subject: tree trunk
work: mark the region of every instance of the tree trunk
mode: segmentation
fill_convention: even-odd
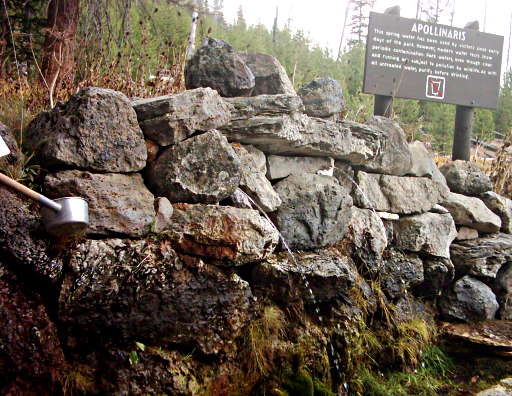
[[[43,59],[42,68],[46,84],[52,93],[54,89],[65,79],[72,79],[74,74],[75,37],[78,23],[80,0],[50,0],[48,6],[47,25]]]

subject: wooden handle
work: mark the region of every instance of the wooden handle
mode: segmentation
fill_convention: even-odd
[[[1,182],[6,185],[27,196],[32,199],[39,202],[40,200],[41,195],[40,194],[21,184],[1,173],[0,174],[0,182]]]

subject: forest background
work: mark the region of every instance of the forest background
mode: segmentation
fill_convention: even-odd
[[[276,15],[274,26],[270,29],[262,24],[250,25],[246,22],[243,7],[239,8],[236,20],[229,24],[224,17],[223,0],[0,0],[0,120],[20,135],[27,122],[40,111],[51,107],[59,100],[65,100],[81,87],[94,85],[118,90],[131,97],[147,97],[177,92],[184,89],[183,73],[191,23],[191,13],[195,8],[199,13],[196,47],[206,35],[223,39],[242,52],[260,52],[273,55],[283,64],[296,89],[317,77],[327,76],[335,78],[342,85],[348,110],[345,115],[347,119],[363,121],[373,113],[373,96],[361,93],[364,68],[365,37],[368,16],[373,7],[374,0],[350,0],[347,6],[346,17],[340,16],[340,29],[346,36],[338,54],[314,44],[309,35],[288,20],[282,26],[278,22],[278,10],[268,10]],[[440,155],[450,155],[456,106],[422,101],[395,99],[394,116],[406,131],[410,140],[422,140]],[[498,110],[476,109],[473,136],[484,142],[494,139],[499,132],[506,137],[512,129],[512,70],[506,70],[503,75]],[[418,0],[418,17],[435,23],[445,14],[451,12],[449,0]]]

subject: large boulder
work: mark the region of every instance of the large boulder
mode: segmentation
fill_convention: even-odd
[[[440,308],[443,315],[448,318],[467,322],[480,321],[494,318],[499,307],[496,297],[488,285],[467,275],[455,282],[452,289],[447,292],[440,300]]]
[[[285,243],[293,250],[300,249],[309,250],[333,245],[341,239],[347,231],[347,227],[350,220],[350,209],[352,205],[352,200],[347,189],[342,186],[334,177],[309,174],[292,175],[278,183],[274,186],[282,201],[281,207],[274,213],[275,222],[281,233]]]
[[[301,97],[305,107],[305,111],[307,115],[313,117],[326,118],[341,113],[345,108],[345,104],[341,86],[337,81],[329,77],[320,77],[322,78],[317,78],[301,87],[297,93]]]
[[[449,210],[456,224],[470,227],[482,232],[491,233],[497,232],[500,230],[502,223],[500,218],[489,209],[485,205],[482,200],[474,197],[469,197],[461,194],[453,193],[449,193],[446,198],[442,203],[442,206]]]
[[[59,167],[72,167],[94,171],[105,172],[134,172],[140,170],[146,166],[147,152],[143,134],[138,124],[136,114],[132,107],[129,99],[122,93],[107,89],[90,87],[84,89],[73,95],[67,103],[58,103],[52,110],[40,113],[29,125],[25,133],[25,141],[31,151],[35,152],[45,168]]]
[[[495,278],[497,273],[504,264],[512,260],[512,236],[508,234],[492,234],[485,237],[471,240],[459,241],[452,244],[450,248],[452,260],[459,274],[470,274],[478,277]]]
[[[19,149],[16,140],[14,136],[10,130],[7,126],[0,122],[0,136],[10,151],[10,154],[4,157],[0,157],[0,165],[2,161],[6,161],[11,164],[15,163],[19,159],[20,155]]]
[[[391,249],[387,252],[383,267],[379,273],[381,288],[385,291],[389,298],[394,299],[405,296],[410,288],[421,284],[424,280],[424,272],[422,260],[415,254],[409,253],[405,253],[395,249]]]
[[[341,255],[334,250],[325,249],[303,253],[294,253],[292,257],[285,253],[273,256],[255,266],[252,271],[251,280],[258,294],[265,295],[282,304],[287,304],[300,298],[310,304],[322,303],[337,299],[347,300],[360,278],[354,265],[350,258]]]
[[[292,174],[312,173],[321,174],[324,172],[328,172],[334,168],[334,161],[332,158],[314,157],[303,157],[287,156],[269,155],[267,159],[267,177],[272,180],[282,179]]]
[[[401,177],[385,175],[365,173],[360,171],[357,175],[356,180],[358,186],[354,191],[354,199],[355,205],[361,208],[373,209],[378,211],[402,214],[424,213],[430,210],[447,196],[448,190],[443,184],[424,177]]]
[[[473,196],[477,196],[485,192],[493,189],[493,185],[489,178],[476,163],[462,160],[457,160],[455,161],[449,162],[441,166],[440,170],[443,174],[451,191],[456,193]]]
[[[76,196],[84,198],[88,203],[89,207],[90,225],[87,233],[95,235],[115,235],[122,234],[133,237],[140,237],[146,235],[151,230],[151,225],[155,218],[154,196],[146,187],[140,174],[117,174],[113,173],[99,174],[76,170],[70,170],[47,175],[44,184],[45,193],[51,198],[70,196]]]
[[[508,262],[507,264],[503,265],[500,269],[497,274],[495,283],[494,288],[496,292],[500,306],[499,316],[503,320],[512,320],[512,262]]]
[[[105,240],[89,240],[80,245],[71,253],[70,270],[64,281],[59,301],[59,319],[67,331],[78,342],[86,344],[97,341],[137,341],[153,345],[172,343],[198,348],[202,353],[211,354],[230,348],[233,340],[240,335],[251,316],[252,295],[249,285],[235,274],[226,274],[216,267],[208,265],[196,258],[177,255],[165,240],[158,242],[147,240],[134,241],[115,239]]]
[[[5,258],[6,262],[18,268],[26,274],[33,276],[50,284],[58,284],[62,275],[63,261],[52,247],[51,242],[44,230],[38,205],[1,185],[0,186],[0,257]]]
[[[221,98],[217,92],[209,88],[200,88],[180,93],[152,98],[136,100],[132,104],[137,114],[138,119],[145,136],[161,146],[166,146],[177,143],[186,139],[198,131],[206,131],[220,127],[228,123],[231,118],[231,107]]]
[[[172,202],[207,203],[216,203],[230,196],[239,185],[242,174],[240,160],[226,139],[216,129],[189,139],[166,149],[157,160],[150,164],[146,172],[147,183],[156,195],[166,197]]]
[[[394,230],[394,244],[397,248],[414,252],[419,252],[442,258],[450,258],[450,245],[457,235],[455,224],[451,216],[447,214],[424,213],[419,215],[409,216],[402,217],[395,225]]]
[[[226,265],[238,265],[262,260],[273,252],[278,242],[279,234],[273,225],[267,220],[259,215],[258,211],[224,206],[207,205],[175,204],[172,219],[172,223],[168,230],[177,249],[188,254],[220,260]]]
[[[501,231],[508,233],[512,233],[512,200],[508,198],[502,196],[492,191],[489,191],[482,194],[481,198],[487,207],[493,212],[501,218],[502,224]]]
[[[264,173],[259,171],[258,166],[253,157],[244,147],[238,144],[232,144],[233,148],[240,159],[241,165],[242,175],[239,186],[241,190],[251,197],[251,198],[264,212],[273,212],[280,206],[281,200],[279,196],[273,188],[270,182],[266,177]]]
[[[397,122],[388,118],[379,116],[374,116],[367,120],[366,124],[376,129],[386,137],[382,141],[382,146],[379,154],[375,158],[364,165],[365,169],[370,172],[387,174],[401,176],[410,172],[412,165],[412,158],[406,138],[405,133]]]
[[[43,304],[41,297],[28,288],[8,271],[1,261],[0,264],[0,322],[4,325],[0,326],[0,367],[2,367],[2,374],[0,384],[0,393],[4,395],[19,395],[46,394],[58,378],[58,374],[62,371],[64,364],[64,355],[62,351],[56,326],[51,320]]]
[[[412,176],[421,177],[428,177],[434,180],[442,183],[446,185],[446,179],[437,166],[432,158],[432,157],[423,143],[419,141],[416,141],[409,143],[409,150],[411,154],[412,166],[407,174]]]
[[[286,94],[295,95],[295,91],[291,82],[284,68],[276,58],[268,54],[256,53],[241,53],[240,55],[255,77],[255,86],[252,95],[254,96],[266,94],[274,95],[279,94]]]
[[[188,63],[185,72],[185,82],[187,89],[191,89],[203,87],[210,87],[218,91],[220,95],[225,97],[250,96],[251,93],[255,86],[255,77],[241,56],[234,50],[232,46],[223,40],[212,38],[206,38],[201,46],[196,53]]]

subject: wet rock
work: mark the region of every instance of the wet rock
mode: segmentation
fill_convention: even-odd
[[[0,186],[0,258],[5,258],[6,263],[11,263],[27,274],[35,274],[37,278],[51,284],[57,284],[61,277],[63,265],[63,261],[51,247],[51,242],[45,232],[42,224],[38,205],[1,185]]]
[[[28,126],[25,137],[30,150],[36,152],[42,164],[46,167],[60,167],[65,166],[101,172],[133,172],[141,170],[146,165],[147,153],[143,134],[138,124],[136,115],[128,98],[122,93],[107,89],[89,87],[73,95],[67,103],[59,103],[52,110],[40,113]]]
[[[376,129],[386,137],[382,141],[383,143],[379,154],[376,158],[365,164],[364,167],[367,171],[372,172],[400,176],[402,176],[410,172],[412,165],[412,158],[406,138],[405,133],[397,122],[388,118],[379,116],[373,116],[365,123]]]
[[[117,174],[113,173],[95,174],[84,171],[73,170],[49,174],[45,178],[44,187],[46,195],[51,198],[67,196],[76,196],[84,198],[88,203],[89,207],[90,225],[87,233],[97,235],[113,235],[122,234],[133,237],[140,237],[147,234],[155,217],[154,197],[144,184],[142,177],[138,174]]]
[[[462,226],[462,227],[459,228],[458,233],[455,239],[458,241],[476,239],[480,236],[479,235],[478,231],[472,228]]]
[[[482,232],[490,233],[497,232],[500,230],[502,224],[500,218],[487,208],[483,201],[477,198],[454,193],[449,193],[447,197],[442,204],[445,208],[449,210],[456,224],[470,227]]]
[[[512,320],[512,262],[508,262],[507,264],[503,265],[500,269],[497,274],[494,288],[496,292],[500,306],[499,316],[503,320]]]
[[[496,297],[490,288],[482,282],[467,275],[455,282],[452,290],[448,291],[440,300],[440,307],[442,314],[448,318],[467,322],[480,321],[490,319],[494,319],[496,313],[499,307]]]
[[[176,248],[188,254],[221,260],[227,265],[238,265],[262,260],[271,254],[277,245],[279,236],[277,231],[269,221],[260,216],[256,210],[242,209],[224,206],[179,204],[175,204],[170,229]]]
[[[0,263],[0,324],[0,367],[2,367],[2,381],[0,381],[0,393],[6,395],[13,394],[33,394],[27,392],[37,392],[42,395],[49,389],[55,381],[64,363],[64,355],[62,351],[55,324],[51,321],[39,296],[33,292],[27,290],[22,283],[8,271],[1,261]],[[29,387],[24,391],[20,390]]]
[[[421,284],[424,280],[424,273],[422,260],[415,254],[401,252],[398,250],[392,249],[387,252],[383,267],[380,272],[381,276],[381,288],[385,291],[389,298],[394,299],[405,296],[410,288]]]
[[[275,223],[291,249],[302,249],[307,250],[331,246],[340,240],[346,232],[350,216],[350,209],[352,205],[352,199],[346,189],[333,177],[305,174],[300,175],[292,175],[273,186],[283,202],[278,210],[274,213]]]
[[[220,97],[218,93],[210,88],[200,88],[180,93],[158,97],[138,100],[132,103],[135,110],[141,127],[146,137],[156,142],[161,146],[166,146],[178,143],[188,138],[198,131],[207,131],[227,124],[231,118],[230,106]]]
[[[352,249],[352,256],[356,258],[367,266],[369,270],[380,266],[382,255],[388,244],[386,230],[380,217],[373,211],[365,209],[360,209],[356,207],[352,207],[351,219],[344,240],[349,242]]]
[[[302,112],[304,108],[301,98],[294,94],[281,94],[277,95],[261,95],[253,97],[245,97],[223,98],[232,108],[232,120],[245,120],[256,116],[263,117],[277,116],[279,115],[288,114],[288,115]]]
[[[264,173],[258,171],[258,167],[253,158],[245,148],[237,144],[233,144],[232,146],[235,152],[240,159],[242,173],[239,188],[252,198],[257,205],[265,212],[274,212],[281,204],[281,200],[279,196],[275,191]]]
[[[166,149],[155,162],[151,163],[146,172],[147,182],[156,195],[166,197],[172,202],[209,203],[216,203],[230,196],[238,186],[242,175],[240,161],[233,149],[222,135],[216,129],[194,137]]]
[[[433,161],[432,157],[422,142],[418,141],[413,141],[415,142],[409,143],[409,150],[411,153],[412,162],[412,166],[408,174],[409,175],[419,177],[428,177],[445,185],[447,185],[446,180],[444,176],[438,168],[434,161]]]
[[[220,203],[229,206],[231,206],[242,209],[253,209],[253,205],[246,193],[245,193],[239,188],[237,188],[230,197],[227,198],[223,201]]]
[[[507,233],[512,233],[512,200],[508,198],[502,196],[492,191],[489,191],[482,194],[481,198],[487,207],[493,212],[501,218],[502,224],[501,231]]]
[[[427,178],[411,177],[401,177],[366,173],[361,171],[357,173],[356,181],[359,187],[355,189],[353,194],[355,205],[361,208],[373,209],[379,211],[400,214],[409,214],[427,212],[436,204],[443,200],[446,196],[448,192],[447,188],[439,183]]]
[[[450,258],[450,245],[457,235],[457,231],[452,217],[448,214],[423,213],[425,214],[402,217],[396,224],[394,228],[394,245],[400,249],[416,252],[420,252],[439,257]]]
[[[395,304],[394,314],[398,323],[402,323],[409,322],[420,319],[432,325],[435,325],[435,317],[437,313],[433,311],[433,309],[423,302],[415,298],[412,295],[408,294],[404,297],[400,298]]]
[[[7,126],[0,122],[0,136],[10,151],[10,154],[4,157],[0,157],[0,162],[5,161],[10,164],[14,164],[20,157],[20,152],[16,141],[13,134]]]
[[[355,267],[350,258],[342,256],[334,250],[327,249],[303,253],[294,253],[294,259],[290,259],[285,253],[271,257],[255,266],[251,276],[252,282],[258,291],[280,303],[286,304],[297,299],[302,299],[311,304],[327,302],[339,298],[346,300],[360,278]]]
[[[172,205],[167,198],[163,197],[158,197],[155,201],[155,205],[156,215],[153,226],[153,231],[156,233],[160,233],[170,227],[172,219],[173,209]]]
[[[456,160],[445,164],[439,169],[443,174],[451,191],[455,193],[473,196],[477,196],[485,192],[493,189],[493,185],[489,178],[480,168],[476,163],[462,160]]]
[[[188,63],[185,72],[185,82],[187,89],[192,89],[202,87],[209,87],[218,91],[221,96],[226,97],[249,96],[255,87],[255,77],[241,56],[234,50],[232,46],[225,41],[213,38],[206,38],[201,46],[196,53]]]
[[[342,112],[345,108],[345,104],[341,86],[337,81],[329,77],[320,77],[306,84],[299,89],[298,94],[301,97],[305,107],[305,111],[308,116],[314,117],[325,118]]]
[[[250,319],[252,297],[249,285],[235,274],[229,275],[215,267],[205,264],[199,259],[184,256],[178,257],[165,240],[158,243],[147,240],[133,241],[113,239],[101,241],[90,240],[78,246],[70,258],[70,272],[65,279],[59,301],[59,317],[68,335],[68,343],[85,345],[100,340],[131,341],[136,340],[146,344],[161,345],[165,342],[195,347],[205,354],[214,354],[232,347],[232,341],[241,334],[242,329]]]
[[[332,158],[312,157],[302,157],[284,156],[270,155],[267,159],[267,177],[271,180],[275,180],[285,178],[292,174],[301,174],[305,173],[318,174],[319,171],[328,171],[334,167],[334,161]]]
[[[252,95],[254,96],[268,94],[272,95],[281,94],[287,94],[294,95],[295,91],[291,82],[284,68],[276,58],[268,54],[256,53],[251,53],[245,54],[241,53],[240,55],[255,77],[255,86]]]
[[[490,278],[495,278],[497,273],[503,264],[512,260],[512,237],[508,234],[492,234],[481,238],[456,242],[452,244],[450,248],[452,260],[459,274],[470,274],[476,276]]]
[[[455,272],[454,265],[450,259],[437,257],[427,257],[423,259],[424,282],[415,288],[415,294],[419,295],[427,299],[435,299],[444,291],[453,280]]]

